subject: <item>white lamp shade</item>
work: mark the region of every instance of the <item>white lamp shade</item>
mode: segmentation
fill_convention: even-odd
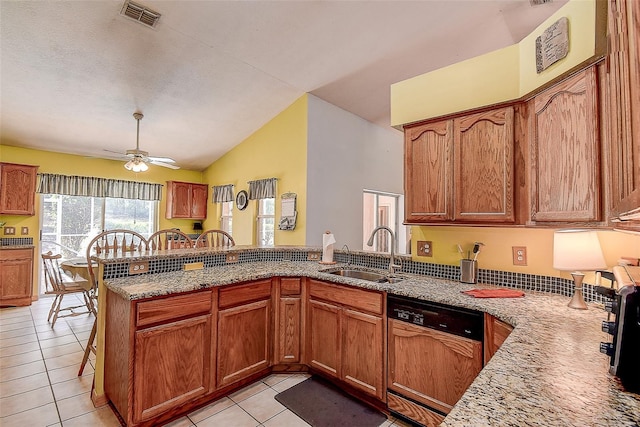
[[[553,267],[558,270],[565,271],[591,271],[599,269],[603,269],[607,267],[602,251],[598,237],[597,232],[588,230],[558,230],[554,234]]]

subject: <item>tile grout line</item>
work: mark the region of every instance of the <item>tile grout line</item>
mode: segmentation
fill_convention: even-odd
[[[35,322],[33,316],[32,308],[30,305],[29,311],[32,319],[32,323],[35,331],[38,344],[42,357],[43,363],[45,367],[45,371],[53,399],[53,402],[55,406],[57,415],[58,416],[58,420],[61,426],[63,425],[59,409],[57,400],[54,392],[45,357],[43,350],[40,343],[40,339],[38,330],[36,328]]]

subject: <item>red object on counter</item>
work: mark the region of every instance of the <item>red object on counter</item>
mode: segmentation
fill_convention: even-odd
[[[472,296],[476,298],[511,298],[524,297],[524,292],[505,288],[499,289],[474,289],[466,291],[462,291],[462,293]]]

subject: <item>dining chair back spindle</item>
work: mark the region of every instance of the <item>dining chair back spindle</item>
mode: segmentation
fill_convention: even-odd
[[[196,241],[195,246],[196,248],[205,247],[230,247],[235,245],[234,240],[230,234],[222,230],[212,229],[204,232],[200,235]]]
[[[194,247],[194,242],[188,235],[181,231],[176,229],[164,229],[156,232],[151,235],[148,240],[149,249],[152,250],[177,249],[186,249]]]

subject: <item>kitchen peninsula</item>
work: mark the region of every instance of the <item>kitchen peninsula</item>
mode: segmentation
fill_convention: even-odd
[[[233,390],[234,378],[222,383],[212,370],[220,369],[220,361],[208,363],[215,355],[216,332],[220,333],[224,304],[235,307],[230,301],[248,300],[243,306],[267,320],[263,335],[237,333],[236,340],[258,339],[257,347],[265,346],[269,358],[244,377],[246,381],[252,381],[269,372],[273,366],[282,366],[274,341],[284,334],[274,332],[277,299],[286,299],[285,288],[301,303],[301,331],[305,328],[305,291],[319,284],[337,284],[336,289],[360,290],[371,295],[394,294],[481,311],[514,326],[513,331],[446,417],[442,426],[492,425],[597,426],[611,425],[630,426],[640,424],[640,396],[623,391],[617,379],[609,375],[607,357],[598,352],[599,342],[607,339],[598,326],[607,315],[593,303],[587,311],[570,310],[565,297],[539,292],[527,292],[523,299],[476,299],[460,293],[474,286],[421,275],[401,273],[404,279],[396,283],[379,283],[327,274],[328,266],[317,263],[319,248],[297,247],[258,248],[254,247],[236,247],[228,250],[194,249],[97,259],[104,278],[101,284],[99,322],[99,342],[94,399],[111,399],[129,424],[140,425],[156,420],[166,421],[179,415],[181,410],[157,401],[146,401],[132,389],[121,390],[123,395],[117,396],[104,385],[112,373],[102,369],[125,355],[125,363],[118,366],[124,379],[136,378],[136,369],[147,369],[140,361],[150,357],[162,357],[162,352],[172,350],[156,347],[155,337],[162,333],[162,320],[171,320],[170,334],[185,326],[196,337],[203,337],[198,342],[186,341],[185,345],[201,351],[204,356],[200,367],[165,373],[169,377],[185,376],[180,381],[188,386],[180,397],[187,408],[189,402],[217,398],[216,390]],[[362,253],[352,254],[353,262],[368,268],[383,268],[389,260],[385,255]],[[151,274],[128,276],[129,265],[145,261]],[[147,342],[153,345],[137,353],[113,337],[129,339],[132,347]],[[309,366],[309,354],[303,350],[300,362],[290,364],[292,370]],[[204,262],[204,269],[184,271],[183,264]],[[178,297],[177,311],[162,302]],[[300,279],[300,291],[293,290],[296,282],[287,279]],[[121,316],[113,315],[112,308],[122,309]],[[143,401],[148,405],[148,413],[140,406]],[[128,350],[109,348],[117,344]],[[160,387],[165,378],[159,378],[156,387]]]

